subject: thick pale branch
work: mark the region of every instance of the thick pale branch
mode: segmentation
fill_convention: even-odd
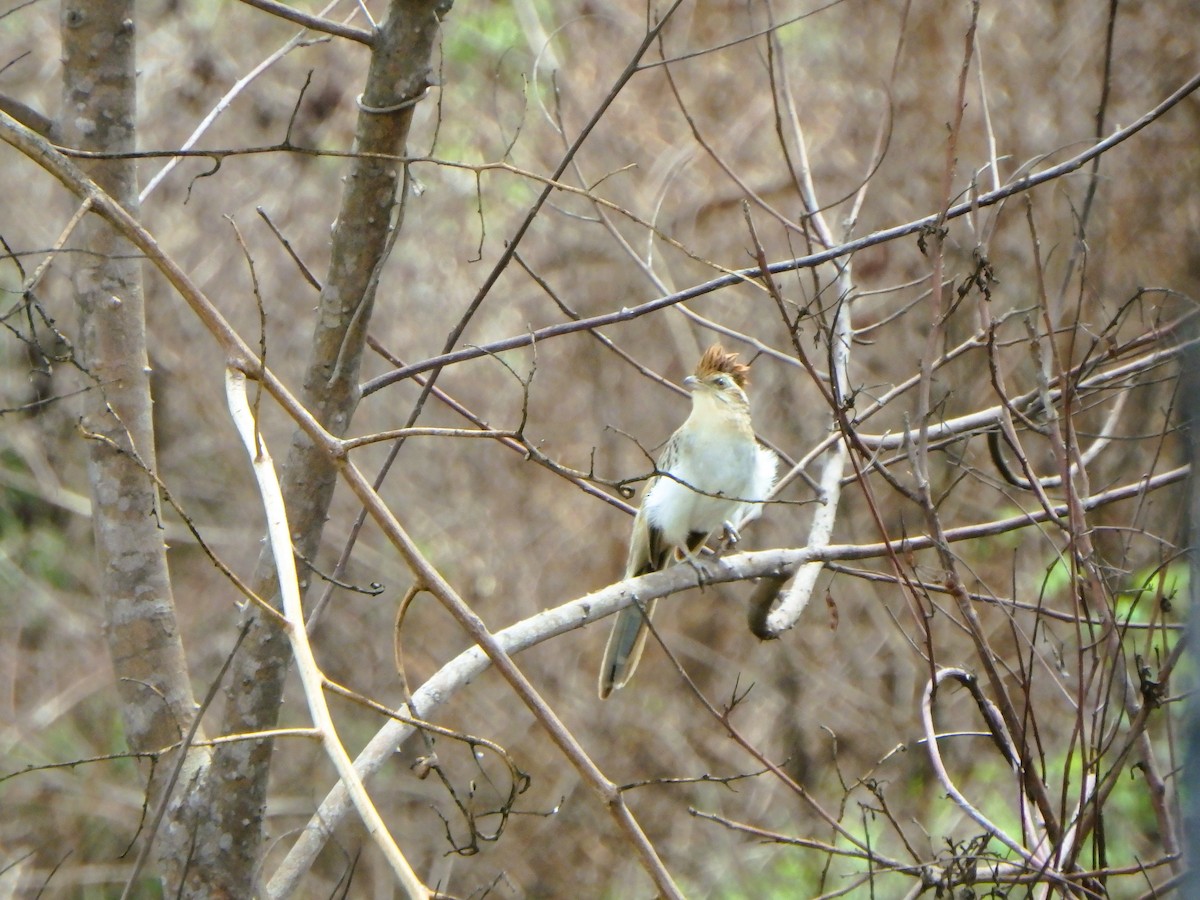
[[[670,898],[683,897],[614,783],[605,776],[572,733],[540,695],[480,618],[427,559],[362,474],[349,461],[342,461],[341,472],[352,490],[419,580],[477,643],[573,766],[598,795],[632,844],[643,866],[663,896]]]
[[[388,861],[409,898],[428,898],[433,895],[421,882],[392,838],[382,818],[367,794],[361,779],[339,739],[323,694],[324,678],[317,666],[306,632],[299,585],[282,491],[272,459],[257,426],[246,391],[245,374],[230,368],[226,374],[226,391],[230,412],[250,459],[265,511],[269,538],[276,567],[279,589],[288,623],[285,632],[290,643],[313,723],[320,734],[323,745],[367,830]]]
[[[855,290],[851,270],[851,257],[837,260],[837,274],[833,284],[836,294],[828,337],[832,408],[830,413],[836,433],[844,421],[843,411],[851,395],[849,371],[854,331],[852,313]],[[778,592],[771,582],[752,599],[751,621],[758,636],[765,639],[775,638],[794,626],[811,599],[821,568],[817,563],[802,567],[790,584]],[[798,159],[798,170],[795,175],[808,219],[822,245],[829,247],[836,242],[819,203],[808,158],[807,144],[785,67],[780,66],[778,91],[786,108]],[[806,546],[815,550],[829,543],[838,516],[844,472],[849,458],[849,445],[845,439],[837,443],[824,462],[820,478],[820,502],[810,523]],[[778,51],[776,36],[772,34],[769,44]],[[865,194],[868,178],[860,191],[859,202]],[[851,221],[846,227],[847,235],[853,226]],[[778,593],[779,602],[770,609]]]
[[[697,571],[682,565],[613,585],[545,611],[494,633],[490,638],[509,656],[607,617],[638,599],[643,603],[696,587]],[[931,548],[935,543],[926,535],[862,545],[829,545],[819,549],[768,550],[749,552],[697,563],[705,584],[729,583],[757,578],[786,577],[805,564],[820,564],[826,561],[877,558]],[[286,897],[307,871],[337,825],[351,809],[348,795],[339,783],[331,790],[271,879],[269,896]],[[413,694],[413,706],[423,718],[430,718],[461,689],[474,681],[490,666],[489,654],[477,646],[464,651],[441,668]],[[354,764],[364,779],[377,772],[414,733],[413,726],[393,720],[385,723],[359,755]],[[1182,481],[1188,474],[1185,466],[1083,500],[1088,509],[1138,496]],[[1010,531],[1045,521],[1046,512],[1040,511],[946,531],[944,537],[951,542],[966,541]],[[413,711],[405,706],[400,713],[413,716]]]
[[[309,411],[266,369],[211,302],[167,255],[162,252],[148,232],[42,139],[6,116],[0,116],[0,136],[38,162],[81,198],[91,198],[95,208],[156,264],[230,356],[230,368],[258,378],[267,390],[321,452],[334,461],[340,453],[340,441],[325,430]],[[482,646],[487,647],[498,667],[568,755],[600,793],[622,827],[634,842],[643,861],[661,891],[670,897],[681,895],[614,785],[607,780],[499,646],[483,624],[433,568],[399,526],[360,473],[344,461],[340,470],[426,585],[439,590],[438,595]]]

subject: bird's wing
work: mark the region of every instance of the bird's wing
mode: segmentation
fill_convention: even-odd
[[[648,480],[644,488],[631,535],[625,577],[630,578],[665,568],[675,547],[665,545],[663,532],[651,522],[647,512],[651,496],[658,487],[667,486],[661,476],[655,475]],[[667,442],[656,464],[656,471],[671,473],[677,463],[680,429],[675,432]]]
[[[660,570],[666,566],[673,547],[666,546],[662,529],[650,523],[644,498],[643,503],[636,515],[630,540],[627,562],[624,578],[630,578]]]

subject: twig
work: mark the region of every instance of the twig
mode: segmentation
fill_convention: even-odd
[[[370,47],[374,45],[374,33],[308,14],[274,0],[240,0],[247,5],[303,26],[307,29],[345,38]],[[326,12],[336,4],[331,3],[322,13]]]
[[[205,713],[212,703],[235,655],[249,631],[251,622],[247,622],[243,626],[198,709],[186,733],[180,742],[177,757],[166,782],[135,863],[127,879],[120,900],[127,900],[148,860],[155,837],[171,801],[173,791],[188,760],[188,754]],[[206,740],[205,745],[211,745]]]
[[[256,78],[305,41],[306,33],[301,31],[263,60],[235,83],[220,99],[179,148],[184,151],[190,150],[213,123]],[[143,203],[185,156],[181,154],[171,157],[163,168],[150,178],[139,194],[139,202]],[[293,12],[303,20],[324,21],[293,10],[271,0],[258,0],[273,7],[280,7]],[[333,8],[338,0],[334,0],[322,10],[322,14]],[[241,0],[248,3],[252,0]]]
[[[844,423],[844,411],[851,398],[849,370],[853,340],[852,308],[854,287],[851,271],[851,256],[836,260],[836,275],[833,282],[836,297],[828,338],[829,365],[831,386],[830,406],[835,425]],[[752,599],[751,622],[755,634],[764,639],[776,638],[795,625],[810,600],[823,567],[822,563],[811,563],[801,568],[786,588],[767,580]],[[809,163],[805,136],[785,68],[780,64],[777,94],[787,110],[787,118],[798,158],[797,180],[807,218],[821,245],[829,247],[837,243],[818,200]],[[818,498],[820,504],[813,514],[805,544],[816,550],[830,543],[839,508],[843,474],[849,458],[850,445],[845,433],[843,438],[834,445],[821,470]],[[861,187],[855,204],[860,203],[869,181],[867,177]],[[773,33],[767,39],[778,54],[777,36]],[[854,226],[852,220],[846,224],[846,237]]]
[[[865,248],[923,231],[940,221],[949,221],[1072,173],[1131,137],[1159,118],[1200,87],[1200,74],[1197,74],[1155,107],[1128,126],[1117,131],[1071,159],[1034,174],[1028,174],[997,190],[949,207],[944,213],[936,213],[836,245],[826,250],[774,263],[767,268],[771,275],[810,268],[851,254]],[[757,266],[740,270],[630,308],[546,327],[487,344],[445,353],[382,375],[365,382],[362,387],[364,396],[413,375],[499,352],[526,346],[549,338],[633,320],[649,313],[735,285],[759,280],[763,273]]]

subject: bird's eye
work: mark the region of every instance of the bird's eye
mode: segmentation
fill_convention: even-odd
[[[722,375],[715,380],[718,386],[723,389],[728,389],[732,383],[728,376]]]

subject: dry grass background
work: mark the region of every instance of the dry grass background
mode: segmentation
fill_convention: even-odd
[[[919,747],[918,699],[928,677],[905,600],[896,587],[828,573],[797,629],[763,644],[745,629],[743,584],[693,591],[666,604],[660,628],[702,689],[719,699],[753,683],[734,721],[857,834],[868,830],[888,854],[900,851],[862,777],[878,785],[912,842],[930,856],[979,833],[934,783]],[[28,414],[5,413],[0,438],[4,500],[0,515],[0,751],[4,773],[123,749],[92,579],[86,476],[70,398]],[[897,75],[890,76],[905,3],[839,3],[779,32],[822,201],[850,195],[867,174],[876,128],[890,117],[890,138],[854,233],[861,234],[935,212],[969,7],[916,0],[909,10]],[[494,630],[616,580],[629,520],[495,442],[422,438],[407,444],[383,494],[438,567]],[[419,108],[412,153],[549,173],[565,146],[545,110],[562,117],[569,142],[597,106],[645,30],[639,3],[459,3],[445,21],[439,88]],[[608,816],[501,681],[490,673],[457,696],[438,720],[503,744],[533,778],[502,838],[469,857],[450,857],[441,818],[453,809],[440,785],[412,777],[413,745],[369,787],[418,872],[445,872],[459,896],[647,897],[650,888]],[[144,206],[143,222],[253,344],[259,327],[247,269],[225,216],[238,221],[253,255],[268,320],[267,361],[291,385],[300,380],[316,296],[254,212],[262,206],[318,277],[324,269],[343,161],[280,153],[229,158],[208,178],[206,160],[185,161]],[[1200,110],[1194,98],[1103,158],[1085,265],[1054,312],[1096,334],[1141,285],[1196,295]],[[512,172],[475,172],[429,163],[413,167],[423,190],[409,199],[404,231],[382,280],[371,333],[408,362],[436,354],[538,188]],[[1091,142],[1102,84],[1107,7],[1104,3],[983,3],[978,44],[992,126],[1006,176],[1031,159],[1065,159]],[[262,532],[253,486],[224,410],[221,355],[179,299],[148,269],[148,304],[161,475],[216,549],[240,573],[254,565]],[[658,68],[636,75],[582,149],[577,176],[706,260],[731,268],[752,265],[739,188],[696,144]],[[618,782],[758,770],[684,689],[662,653],[652,648],[631,687],[603,705],[593,689],[605,625],[580,630],[520,655],[521,667],[605,771]],[[759,842],[688,815],[691,807],[794,835],[833,836],[796,797],[767,775],[732,784],[648,785],[631,794],[632,807],[689,897],[800,897],[838,888],[864,865],[794,848]],[[612,478],[633,476],[686,413],[686,401],[647,380],[585,333],[539,345],[526,435],[556,461]],[[106,896],[119,886],[142,811],[141,782],[130,760],[38,772],[0,783],[0,859],[27,855],[52,895]],[[240,4],[157,3],[140,9],[141,147],[176,148],[229,86],[295,29]],[[777,137],[762,40],[736,44],[671,65],[672,76],[706,140],[757,193],[793,219],[802,213]],[[348,151],[367,51],[339,41],[297,49],[243,92],[199,145],[236,148],[279,141],[309,71],[292,138],[299,145]],[[556,194],[520,247],[523,260],[579,315],[631,306],[661,294],[605,230],[584,198]],[[392,662],[391,623],[411,576],[370,524],[346,578],[384,586],[379,596],[338,591],[313,641],[330,677],[392,705],[403,700]],[[1119,7],[1106,130],[1140,116],[1195,72],[1200,10],[1184,0]],[[235,595],[173,518],[167,529],[183,636],[201,695],[236,636]],[[1159,370],[1133,389],[1121,433],[1090,474],[1095,490],[1178,464],[1179,448],[1168,434],[1172,373]],[[1049,576],[1060,540],[1030,528],[962,550],[976,590],[1063,607],[1062,581]],[[40,1],[0,18],[0,91],[57,114],[57,7]],[[763,355],[755,361],[753,399],[761,435],[797,459],[826,434],[830,416],[804,372]],[[1097,513],[1098,542],[1125,585],[1169,557],[1183,535],[1178,491]],[[72,210],[61,189],[9,148],[0,146],[0,233],[15,251],[49,248]],[[948,526],[995,518],[1030,502],[999,484],[978,436],[938,456],[935,490]],[[333,782],[318,746],[283,741],[275,751],[267,873]],[[864,403],[917,370],[929,324],[928,303],[917,303],[855,347],[851,377]],[[713,335],[674,309],[606,330],[636,360],[678,382]],[[476,345],[564,319],[542,287],[511,265],[463,337]],[[1038,301],[1024,200],[1007,205],[991,245],[994,318]],[[685,3],[665,32],[668,56],[715,46],[766,26],[763,4]],[[522,388],[495,359],[448,368],[438,384],[497,428],[517,424]],[[1081,171],[1032,193],[1051,293],[1062,281],[1087,180]],[[390,896],[389,876],[357,827],[343,826],[305,885],[304,896],[327,896],[357,858],[350,896]],[[984,739],[959,739],[946,753],[964,791],[1012,827],[1013,789],[1002,762]],[[790,339],[769,299],[744,285],[690,303],[693,311],[787,353]],[[418,685],[467,641],[430,598],[419,598],[404,630],[410,682]],[[1107,830],[1114,865],[1159,857],[1163,846],[1139,782],[1122,783]],[[872,292],[929,277],[929,263],[911,238],[863,251],[855,260],[858,288]],[[983,354],[977,351],[937,373],[934,400],[946,418],[995,403]],[[3,408],[81,387],[69,364],[33,379],[22,343],[1,341]],[[812,491],[796,481],[746,536],[753,548],[803,543]],[[973,75],[959,148],[958,191],[988,158],[983,98]],[[366,398],[355,417],[355,434],[402,425],[418,390],[400,383]],[[447,741],[437,748],[456,786],[491,804],[490,770]],[[714,277],[712,268],[656,241],[652,265],[670,290]],[[1004,326],[1003,364],[1015,391],[1036,385],[1019,315]],[[866,543],[880,538],[860,491],[848,487],[834,540]],[[971,648],[948,611],[932,618],[941,664],[971,664]],[[920,285],[859,300],[855,324],[882,321],[918,296]],[[1150,295],[1114,331],[1123,340],[1186,306]],[[1060,753],[1074,717],[1046,683],[1042,737]],[[340,492],[318,566],[330,570],[357,508]],[[754,210],[769,259],[804,254],[801,239]],[[875,486],[890,534],[921,532],[919,512]],[[52,268],[40,297],[68,336],[73,316],[69,288]],[[947,275],[968,273],[974,239],[961,219],[950,226]],[[960,691],[939,702],[940,727],[978,730],[970,699]],[[379,727],[375,716],[334,703],[352,750]],[[981,610],[997,649],[1017,654],[1005,612]],[[905,398],[863,427],[872,433],[899,428],[916,403]],[[1073,628],[1047,625],[1036,646],[1049,659],[1075,639]],[[951,344],[977,327],[974,300],[947,323]],[[263,430],[280,458],[291,426],[270,409]],[[554,58],[516,15],[519,4],[537,10]],[[794,274],[780,284],[797,304],[812,301],[812,279]],[[646,230],[616,215],[616,228],[644,255]],[[304,704],[293,684],[281,724],[304,722]],[[456,415],[431,402],[423,423],[459,426]],[[1113,896],[1138,896],[1147,881],[1113,882]],[[527,373],[535,354],[515,350],[501,359]],[[7,259],[0,288],[12,293],[22,277]],[[781,22],[809,7],[779,2],[772,14]],[[1170,741],[1164,715],[1152,733],[1164,754]],[[893,878],[874,896],[897,896],[909,886]],[[384,457],[380,447],[361,452],[366,472]],[[1111,399],[1079,422],[1095,429]],[[807,324],[801,338],[823,360]],[[933,555],[912,562],[932,574]],[[373,358],[367,377],[389,369]]]

